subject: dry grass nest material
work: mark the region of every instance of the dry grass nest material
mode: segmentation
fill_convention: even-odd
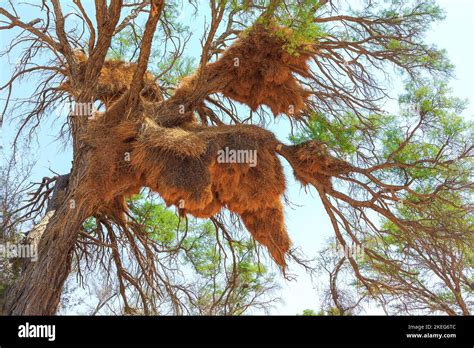
[[[320,143],[314,142],[291,146],[281,145],[272,133],[256,126],[246,125],[207,127],[195,125],[185,128],[162,128],[151,120],[141,123],[133,121],[110,128],[98,125],[88,132],[86,142],[94,148],[87,176],[89,181],[85,195],[98,200],[97,204],[104,213],[124,219],[123,212],[126,208],[125,198],[138,192],[141,187],[146,186],[159,194],[167,204],[179,206],[183,214],[188,213],[196,217],[207,218],[217,214],[223,207],[241,216],[243,223],[256,240],[267,247],[276,263],[285,268],[285,257],[291,245],[287,230],[285,226],[282,199],[286,186],[282,166],[277,154],[280,154],[288,160],[294,169],[296,178],[303,184],[314,183],[325,186],[331,185],[330,176],[350,170],[346,163],[331,157]],[[257,158],[256,166],[252,166],[248,163],[218,163],[218,151],[228,149],[255,151]],[[131,134],[138,135],[130,141]]]
[[[128,90],[134,75],[136,67],[136,63],[130,63],[112,59],[105,61],[103,66],[94,92],[94,96],[108,106],[114,102]],[[161,90],[155,81],[153,74],[146,72],[144,78],[144,87],[141,94],[144,99],[151,102],[159,102],[163,100]],[[78,71],[79,79],[85,79],[86,67],[88,57],[81,51],[76,51],[75,56],[78,66]],[[58,87],[74,96],[74,89],[69,80],[67,80]]]
[[[203,127],[197,126],[184,130],[180,128],[168,129],[149,124],[142,132],[134,146],[131,165],[144,177],[145,185],[161,195],[167,204],[181,206],[184,212],[203,218],[211,217],[216,214],[224,207],[241,216],[244,223],[255,239],[267,247],[278,265],[285,266],[285,255],[291,246],[284,223],[283,210],[281,199],[285,189],[285,180],[281,164],[275,153],[276,140],[272,133],[255,126],[233,126]],[[218,151],[226,148],[253,151],[257,153],[257,165],[253,167],[246,163],[221,163],[217,161]]]
[[[287,43],[284,33],[292,31],[273,25],[255,25],[252,29],[246,32],[224,52],[218,60],[206,66],[206,79],[215,76],[222,76],[222,80],[216,84],[215,92],[219,92],[227,97],[245,104],[255,111],[259,106],[264,105],[268,106],[275,116],[282,113],[295,117],[304,109],[306,99],[310,96],[310,92],[299,83],[295,75],[306,77],[310,76],[309,60],[315,53],[310,44],[302,43],[292,55],[284,48]],[[178,89],[179,93],[185,94],[194,89],[200,80],[198,74],[183,79]]]
[[[125,224],[126,198],[138,192],[144,185],[161,195],[167,204],[180,206],[182,212],[203,218],[212,217],[224,207],[241,216],[243,223],[256,240],[267,247],[272,257],[280,266],[285,267],[285,257],[290,248],[290,240],[285,226],[282,199],[286,186],[282,166],[277,153],[286,158],[295,170],[295,176],[304,184],[317,182],[321,185],[330,185],[330,177],[336,173],[348,170],[347,164],[330,156],[316,141],[294,146],[287,146],[279,143],[272,133],[256,126],[244,125],[208,127],[192,124],[182,125],[178,128],[164,128],[152,120],[153,115],[146,115],[146,108],[142,107],[144,115],[138,118],[126,119],[120,115],[108,118],[115,120],[116,124],[105,121],[106,117],[89,122],[88,129],[82,140],[91,148],[82,196],[100,212],[118,218]],[[255,109],[261,105],[268,105],[275,115],[288,112],[292,106],[295,115],[302,109],[309,94],[298,82],[294,75],[308,76],[309,70],[307,63],[313,53],[308,47],[301,47],[299,55],[291,55],[283,49],[286,40],[276,34],[276,28],[256,26],[225,51],[219,59],[206,67],[206,76],[223,76],[214,89],[228,97],[244,103]],[[136,66],[115,61],[107,61],[100,76],[97,91],[98,98],[109,104],[127,91]],[[218,152],[226,149],[255,151],[257,158],[256,166],[252,166],[248,163],[218,163]],[[146,75],[146,86],[143,93],[147,102],[161,101],[161,94],[151,75]],[[198,74],[184,80],[177,93],[193,89],[199,78]],[[70,88],[66,82],[61,88]]]

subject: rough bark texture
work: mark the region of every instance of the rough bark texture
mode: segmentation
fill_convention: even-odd
[[[34,262],[28,262],[24,271],[18,282],[9,288],[6,295],[4,310],[5,315],[54,315],[58,307],[63,286],[70,271],[71,263],[71,252],[75,244],[82,223],[90,213],[90,206],[75,201],[73,195],[80,183],[79,179],[84,170],[85,162],[81,161],[72,175],[70,180],[57,180],[58,188],[49,209],[55,209],[48,212],[38,226],[32,231],[35,235],[29,237],[39,241],[38,250],[38,260]],[[67,189],[61,186],[69,184]]]

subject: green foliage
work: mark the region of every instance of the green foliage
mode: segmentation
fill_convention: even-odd
[[[420,192],[425,192],[433,186],[434,181],[445,179],[449,177],[469,174],[467,170],[473,164],[469,160],[441,165],[436,165],[432,162],[435,158],[438,162],[447,162],[468,143],[472,140],[474,133],[473,123],[463,119],[461,114],[465,107],[466,102],[454,97],[449,96],[449,90],[445,83],[438,83],[433,87],[426,84],[419,86],[412,84],[407,85],[406,93],[400,97],[400,104],[410,107],[403,111],[400,118],[394,118],[394,122],[389,123],[378,133],[382,142],[384,158],[400,163],[413,165],[405,171],[417,181]],[[408,134],[417,130],[406,142],[408,125],[412,125]],[[448,144],[450,148],[446,149]]]
[[[179,218],[172,212],[166,209],[163,205],[159,205],[143,199],[139,195],[133,199],[131,206],[131,212],[136,221],[142,225],[145,231],[149,236],[162,244],[171,246],[172,241],[176,239],[176,233],[178,229],[182,230],[185,228],[183,224],[179,225]]]
[[[231,242],[231,248],[224,250],[218,247],[218,243],[223,243],[223,241],[218,242],[215,228],[212,223],[206,222],[200,226],[199,234],[195,234],[191,233],[183,242],[183,247],[188,250],[184,257],[184,261],[193,268],[203,280],[203,285],[200,289],[200,306],[205,307],[210,305],[216,296],[222,296],[227,290],[229,283],[223,280],[227,278],[234,290],[231,298],[238,309],[232,314],[238,315],[243,313],[243,308],[238,308],[250,301],[253,295],[265,292],[269,283],[271,283],[273,275],[269,274],[266,267],[257,260],[254,248],[254,243],[248,238]],[[237,263],[228,264],[226,253],[233,253]],[[210,280],[218,278],[217,282]]]
[[[158,64],[158,70],[163,72],[160,81],[166,86],[176,86],[183,77],[191,75],[196,68],[196,60],[193,58],[184,56],[186,57],[179,57],[174,63],[172,69],[168,69],[169,67],[170,61],[168,60],[163,61]]]
[[[309,309],[304,309],[302,315],[305,316],[339,316],[343,315],[339,309],[334,307],[332,307],[326,310],[321,310],[317,312],[315,310]]]
[[[127,27],[113,37],[110,48],[108,52],[108,59],[120,60],[125,61],[131,60],[136,54],[136,48],[139,44],[140,38],[143,34],[143,29],[138,27],[133,29],[129,27]]]
[[[397,61],[399,66],[410,67],[412,75],[421,75],[422,72],[439,72],[450,75],[453,70],[453,66],[447,58],[445,50],[439,49],[433,45],[428,45],[423,43],[423,38],[426,32],[431,28],[432,24],[445,18],[445,14],[442,8],[433,0],[423,0],[425,1],[407,2],[409,1],[373,2],[370,6],[366,6],[361,9],[352,9],[351,14],[355,17],[362,17],[376,19],[382,25],[378,26],[376,25],[371,29],[376,28],[380,38],[377,42],[382,50],[387,54],[393,54],[393,61]],[[364,40],[365,31],[352,31],[349,37],[354,41]],[[399,35],[401,31],[411,34],[409,39],[401,39]]]
[[[302,45],[315,42],[327,36],[327,33],[323,25],[318,24],[313,21],[315,13],[321,6],[319,0],[303,0],[299,1],[292,1],[288,2],[282,1],[277,1],[275,7],[271,7],[272,2],[266,5],[273,14],[271,22],[283,27],[275,32],[276,36],[285,40],[284,50],[293,55],[298,56]],[[260,17],[257,23],[264,23],[267,17]]]
[[[302,315],[305,316],[316,316],[321,315],[315,311],[311,309],[304,309]]]
[[[284,27],[291,28],[292,30],[289,36],[286,30],[277,31],[276,35],[286,38],[287,43],[284,47],[289,54],[298,55],[298,49],[301,45],[316,41],[327,36],[327,34],[323,26],[319,25],[313,21],[314,13],[319,7],[320,0],[304,0],[300,2],[293,2],[283,5],[286,11],[279,15],[277,15],[277,23]]]
[[[337,150],[345,154],[353,154],[357,150],[356,143],[360,141],[360,133],[358,128],[359,120],[355,115],[348,113],[342,116],[340,120],[335,120],[331,121],[327,116],[319,113],[313,112],[307,127],[305,127],[301,133],[290,136],[290,141],[296,144],[299,144],[309,140],[317,140],[323,142],[333,149]]]
[[[351,220],[359,236],[359,240],[367,251],[362,259],[354,258],[360,271],[373,282],[363,287],[360,282],[353,282],[352,287],[366,294],[362,289],[370,290],[374,296],[383,294],[385,302],[390,298],[394,300],[394,310],[399,312],[397,298],[409,299],[421,308],[444,308],[441,303],[454,312],[462,313],[462,297],[469,299],[472,294],[468,279],[472,279],[474,247],[474,215],[471,208],[473,195],[472,176],[474,165],[472,154],[474,134],[474,123],[461,117],[467,102],[451,96],[446,83],[438,81],[430,82],[419,79],[418,83],[408,83],[404,92],[399,99],[401,111],[397,114],[371,114],[365,117],[347,113],[337,118],[315,113],[305,129],[290,139],[297,143],[314,139],[325,143],[338,155],[358,166],[380,165],[380,169],[372,172],[376,179],[391,184],[395,187],[409,184],[410,189],[398,192],[396,201],[386,200],[393,214],[393,219],[384,218],[378,219],[380,231],[376,233],[358,220]],[[443,276],[452,266],[459,270],[462,285],[456,289]],[[430,289],[430,294],[422,296],[426,289]],[[418,295],[414,295],[414,289],[418,289]],[[351,214],[346,212],[347,217],[353,218]]]

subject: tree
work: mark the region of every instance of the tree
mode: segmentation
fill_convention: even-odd
[[[337,290],[336,281],[338,273],[347,273],[348,262],[352,262],[360,273],[346,281],[358,294],[349,308],[357,307],[363,299],[371,299],[382,305],[387,313],[442,313],[450,315],[462,314],[469,315],[473,306],[472,257],[473,246],[472,183],[472,159],[469,154],[472,150],[473,124],[465,121],[458,116],[464,107],[464,102],[450,96],[445,84],[441,83],[433,86],[408,84],[406,93],[400,97],[401,106],[409,104],[411,108],[403,108],[400,116],[375,116],[369,134],[383,155],[397,163],[391,170],[380,171],[375,180],[383,180],[392,184],[382,193],[391,196],[382,207],[375,207],[382,217],[379,224],[371,223],[363,202],[350,206],[340,204],[335,206],[327,201],[327,207],[335,211],[351,246],[363,245],[364,254],[354,258],[351,252],[334,256],[332,261],[328,260],[328,251],[337,249],[334,242],[321,255],[320,265],[330,275],[331,303],[343,313],[344,309],[339,300],[350,295]],[[357,131],[352,127],[350,119],[338,128],[331,125],[325,128],[315,119],[300,137],[310,137],[327,138],[329,142],[337,141],[347,147],[341,150],[349,155],[360,146],[367,147],[367,142],[347,142],[347,136],[358,139]],[[344,202],[354,201],[357,191],[353,191],[353,197],[341,197]],[[393,201],[390,214],[386,208],[389,201]],[[374,190],[370,184],[364,183],[366,190]],[[401,190],[406,191],[401,195],[393,195]]]
[[[279,155],[292,166],[297,180],[316,189],[334,228],[336,239],[343,248],[353,244],[363,247],[371,267],[392,267],[391,274],[411,272],[367,238],[393,233],[410,241],[439,233],[472,251],[472,238],[463,239],[473,226],[466,223],[460,235],[446,229],[439,216],[424,209],[432,203],[472,215],[471,205],[464,201],[472,187],[472,138],[465,131],[454,135],[460,104],[446,97],[442,85],[434,90],[421,86],[423,82],[449,77],[452,68],[442,51],[422,41],[431,23],[442,18],[442,10],[430,0],[412,3],[362,2],[357,8],[325,0],[267,1],[263,4],[246,1],[210,1],[210,22],[201,41],[202,50],[196,71],[176,82],[177,73],[185,71],[186,61],[180,58],[187,31],[174,25],[177,2],[95,2],[95,20],[79,0],[74,1],[75,20],[64,11],[56,0],[41,5],[41,17],[28,22],[17,15],[18,8],[0,8],[5,30],[15,30],[18,34],[5,53],[20,47],[24,50],[15,72],[2,88],[8,90],[6,112],[25,107],[20,131],[40,122],[61,99],[72,98],[75,104],[65,126],[72,142],[73,163],[54,202],[54,212],[44,219],[40,237],[38,263],[29,266],[8,293],[6,307],[9,314],[53,314],[57,309],[63,284],[71,270],[73,256],[84,221],[92,216],[110,231],[112,225],[132,237],[127,240],[140,239],[142,226],[134,221],[126,201],[144,186],[159,194],[167,205],[177,205],[181,214],[210,219],[226,234],[227,225],[218,214],[224,207],[240,220],[256,241],[266,247],[274,261],[285,271],[287,258],[292,256],[288,234],[284,225],[282,198],[286,186]],[[393,66],[410,80],[406,102],[421,106],[399,116],[383,111],[380,101],[387,96],[382,73]],[[271,132],[252,123],[262,123],[269,114],[286,115],[297,128],[306,127],[310,133],[295,137],[296,144],[288,145],[279,142]],[[132,64],[106,58],[114,38],[127,27],[138,33],[139,54]],[[350,254],[346,259],[360,284],[372,295],[389,290],[388,280],[368,275]],[[35,73],[43,76],[34,95],[9,107],[15,81]],[[147,71],[154,41],[165,43],[160,53],[163,64],[157,72]],[[460,282],[454,281],[452,292],[460,304],[463,297]],[[236,155],[257,154],[258,161],[237,161]],[[253,111],[246,117],[235,102],[247,105]],[[91,102],[102,102],[101,111],[90,112]],[[119,258],[117,247],[109,244],[112,258]],[[219,155],[234,150],[222,163]],[[141,293],[143,304],[150,300],[149,294]],[[176,48],[171,54],[165,48],[174,43]],[[40,62],[40,53],[49,58]]]

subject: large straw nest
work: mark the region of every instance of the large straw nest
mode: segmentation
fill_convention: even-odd
[[[305,106],[305,102],[310,94],[297,80],[296,75],[306,77],[310,76],[308,61],[315,54],[310,44],[303,42],[290,53],[286,47],[288,43],[287,37],[291,36],[291,29],[279,27],[273,24],[264,25],[258,24],[246,32],[223,53],[218,60],[206,66],[206,80],[210,80],[214,76],[222,76],[222,80],[215,85],[214,92],[220,92],[225,96],[248,105],[254,112],[259,106],[267,105],[275,115],[283,113],[297,118],[300,112]],[[177,92],[186,95],[196,88],[199,78],[199,73],[182,80]]]
[[[98,100],[102,101],[105,105],[109,106],[128,90],[134,75],[136,68],[136,64],[125,62],[118,60],[111,59],[105,61],[100,73],[93,95]],[[159,102],[163,100],[161,90],[155,81],[153,74],[146,72],[144,78],[144,87],[141,94],[144,99],[151,102]],[[78,65],[78,69],[79,81],[84,80],[86,72],[86,67],[88,59],[86,55],[81,51],[75,51],[75,58]],[[67,80],[58,87],[74,96],[74,89],[69,80]]]
[[[128,90],[136,65],[108,59],[102,69],[96,89],[96,97],[113,108],[107,108],[109,115],[89,122],[87,131],[82,139],[91,150],[82,195],[102,213],[114,217],[125,224],[125,198],[139,192],[140,187],[146,186],[160,194],[167,204],[180,206],[182,212],[205,218],[215,215],[224,207],[240,215],[245,226],[256,240],[267,248],[276,262],[283,267],[291,243],[284,222],[282,198],[286,186],[282,168],[277,152],[289,160],[298,179],[306,185],[315,175],[324,185],[329,184],[331,173],[339,171],[341,164],[322,152],[318,144],[310,143],[299,146],[281,146],[272,133],[256,126],[247,125],[204,127],[192,122],[173,128],[164,128],[151,119],[161,100],[161,93],[151,74],[145,75],[145,86],[138,111],[133,118],[121,112],[119,98]],[[304,78],[309,75],[308,59],[314,54],[308,45],[302,43],[297,54],[290,54],[285,48],[288,31],[273,25],[256,25],[223,53],[217,61],[207,65],[203,71],[205,81],[214,81],[211,90],[248,105],[254,110],[261,105],[268,105],[275,115],[285,113],[296,117],[304,107],[309,94],[296,79],[296,73]],[[217,159],[220,151],[256,151],[256,166],[245,163],[220,163]],[[202,75],[197,74],[183,80],[175,95],[175,99],[184,98],[197,87]],[[77,55],[81,68],[85,67],[86,56]],[[60,87],[66,90],[72,88],[67,82]],[[215,82],[214,76],[223,76]]]
[[[255,126],[247,126],[191,127],[185,130],[180,128],[168,129],[162,128],[149,121],[147,127],[143,129],[134,146],[131,165],[139,172],[146,185],[161,195],[167,204],[181,206],[185,212],[198,217],[209,217],[217,213],[224,207],[240,215],[245,225],[257,241],[266,246],[277,263],[283,266],[285,254],[290,246],[289,238],[284,225],[281,199],[285,189],[285,180],[280,162],[275,153],[275,147],[278,142],[270,132]],[[248,163],[219,163],[217,159],[219,150],[226,150],[256,151],[257,159],[256,166],[252,166]]]

